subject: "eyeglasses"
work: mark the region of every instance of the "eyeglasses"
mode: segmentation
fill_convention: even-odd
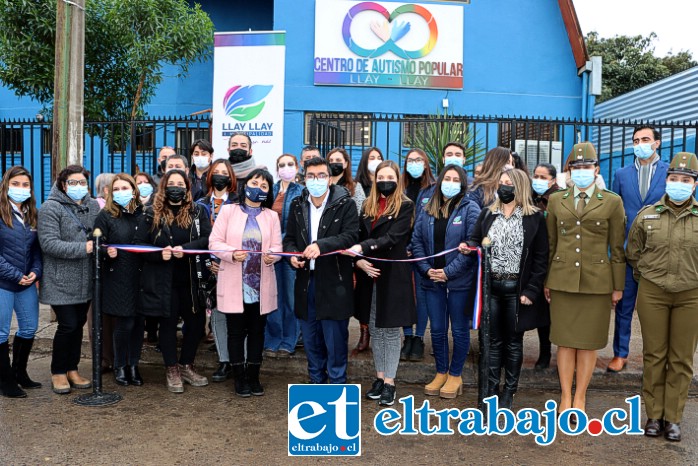
[[[84,180],[67,180],[66,183],[69,186],[79,186],[77,185],[83,186],[87,186],[88,184],[87,180],[83,179]]]
[[[315,175],[310,174],[305,177],[306,180],[321,180],[323,181],[328,179],[330,175],[322,173],[321,174]]]
[[[416,157],[418,158],[407,158],[407,163],[423,163],[423,159],[420,157]]]

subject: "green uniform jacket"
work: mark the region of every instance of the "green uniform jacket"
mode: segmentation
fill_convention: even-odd
[[[677,213],[667,205],[668,200],[666,194],[656,204],[643,208],[638,214],[630,229],[626,251],[628,261],[633,268],[636,278],[642,277],[668,292],[688,291],[698,287],[698,202],[695,198]]]
[[[620,291],[624,289],[626,266],[624,252],[625,215],[621,198],[613,192],[596,188],[584,210],[582,217],[578,217],[575,206],[573,188],[569,188],[552,194],[549,199],[546,219],[550,249],[548,274],[545,287],[553,290],[571,293],[596,294],[610,294],[615,290]]]

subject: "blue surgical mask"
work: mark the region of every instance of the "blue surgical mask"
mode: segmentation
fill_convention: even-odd
[[[328,188],[328,180],[312,179],[306,179],[306,187],[312,197],[320,197],[324,195]]]
[[[415,178],[419,178],[423,175],[425,168],[423,163],[419,162],[408,162],[407,165],[406,170],[411,177]]]
[[[153,188],[151,184],[149,183],[143,183],[138,185],[139,192],[141,197],[145,198],[149,196],[153,193]]]
[[[655,150],[652,146],[652,143],[641,143],[633,146],[634,155],[640,159],[644,160],[650,158],[654,154]]]
[[[9,187],[8,192],[8,197],[16,203],[20,204],[30,198],[31,192],[30,188],[13,187]]]
[[[464,162],[464,158],[456,156],[448,156],[444,158],[444,166],[454,165],[462,167]]]
[[[73,201],[79,201],[83,199],[87,195],[88,191],[87,186],[78,185],[74,186],[67,185],[66,193]]]
[[[571,178],[576,186],[583,189],[589,187],[595,180],[595,169],[571,169]]]
[[[120,206],[125,207],[130,203],[133,198],[133,190],[121,190],[113,192],[112,196],[114,201]]]
[[[685,201],[693,194],[694,188],[694,184],[691,184],[679,182],[667,182],[665,191],[670,200],[676,203],[681,203]]]
[[[447,198],[451,198],[455,196],[461,192],[461,186],[460,182],[447,181],[443,181],[441,185],[441,191],[443,195]]]
[[[267,200],[268,196],[268,192],[263,191],[260,187],[254,187],[246,186],[245,190],[245,194],[247,198],[252,202],[263,202]]]
[[[543,195],[549,189],[548,182],[547,180],[537,179],[533,179],[532,182],[532,187],[535,192],[539,195]]]

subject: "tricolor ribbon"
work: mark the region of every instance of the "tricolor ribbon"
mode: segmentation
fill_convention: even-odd
[[[472,325],[473,330],[479,328],[482,312],[483,303],[482,294],[483,276],[482,249],[475,247],[467,247],[472,251],[477,251],[478,259],[476,292],[473,312]],[[458,250],[458,248],[452,248],[436,254],[420,258],[396,259],[377,258],[363,255],[350,250],[340,250],[327,252],[320,255],[320,257],[340,254],[345,252],[349,252],[351,256],[357,256],[371,261],[412,263],[424,260],[427,260],[446,255],[450,253]],[[239,249],[235,251],[196,249],[176,250],[184,254],[218,254],[234,252],[245,252],[249,254],[267,254],[277,256],[286,257],[301,256],[302,252],[268,252],[247,250]],[[161,252],[166,248],[146,245],[114,244],[109,244],[102,247],[115,249],[135,253],[144,253]]]

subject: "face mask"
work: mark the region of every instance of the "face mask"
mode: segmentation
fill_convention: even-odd
[[[506,164],[503,168],[503,172],[504,171],[510,170],[515,168],[514,166],[510,164]]]
[[[423,163],[417,162],[411,162],[407,164],[406,169],[409,175],[413,178],[419,178],[423,175],[425,168]]]
[[[670,200],[676,203],[681,203],[687,200],[693,193],[694,188],[694,184],[683,183],[681,182],[666,182],[666,193]]]
[[[231,182],[231,178],[229,176],[217,174],[213,174],[211,178],[213,187],[217,190],[221,191],[229,187]]]
[[[374,174],[378,166],[383,161],[381,160],[370,160],[368,163],[367,167],[369,172]]]
[[[263,202],[267,200],[268,193],[263,191],[261,188],[255,187],[246,186],[245,190],[245,194],[246,198],[255,203],[259,202]]]
[[[634,155],[641,160],[645,160],[649,158],[654,154],[655,150],[652,146],[652,143],[641,143],[633,147]]]
[[[123,207],[126,207],[130,203],[133,198],[133,190],[121,190],[119,191],[115,191],[112,195],[114,202]]]
[[[533,179],[532,182],[532,187],[535,192],[540,195],[543,195],[549,189],[548,182],[547,180],[537,179]]]
[[[202,170],[206,169],[210,164],[209,158],[206,156],[194,156],[193,158],[195,166],[199,169]]]
[[[595,180],[596,175],[594,169],[572,169],[571,172],[571,178],[576,186],[583,189],[589,187]]]
[[[286,166],[278,170],[279,175],[282,180],[288,182],[295,180],[297,173],[297,168],[294,166],[290,166]]]
[[[165,190],[165,195],[167,199],[170,203],[177,203],[181,202],[184,198],[186,194],[186,189],[182,187],[172,186],[168,186]]]
[[[162,160],[159,165],[162,172],[165,172],[166,168],[166,160]]]
[[[456,156],[446,156],[444,160],[444,166],[454,165],[462,167],[464,162],[464,158]]]
[[[461,186],[460,182],[443,181],[441,185],[441,191],[445,198],[451,198],[459,194],[461,190]]]
[[[153,192],[153,188],[151,184],[149,183],[143,183],[138,185],[139,192],[141,197],[145,198],[150,196]]]
[[[330,163],[330,172],[331,176],[336,176],[334,177],[341,175],[344,171],[344,167],[342,163]]]
[[[515,200],[515,189],[513,186],[505,185],[500,185],[497,191],[497,194],[500,200],[504,204],[508,204]]]
[[[72,199],[76,201],[82,200],[87,194],[88,190],[87,186],[76,185],[78,186],[67,186],[66,194]]]
[[[30,198],[31,192],[30,188],[10,187],[8,190],[8,197],[16,203],[20,204]]]
[[[379,181],[375,183],[379,193],[386,197],[394,193],[397,189],[397,182],[393,181]]]
[[[247,160],[251,157],[246,150],[242,149],[233,149],[229,151],[229,160],[231,164],[235,164],[243,162]]]
[[[312,197],[320,197],[324,195],[328,188],[328,180],[313,179],[309,180],[306,180],[306,187]]]

